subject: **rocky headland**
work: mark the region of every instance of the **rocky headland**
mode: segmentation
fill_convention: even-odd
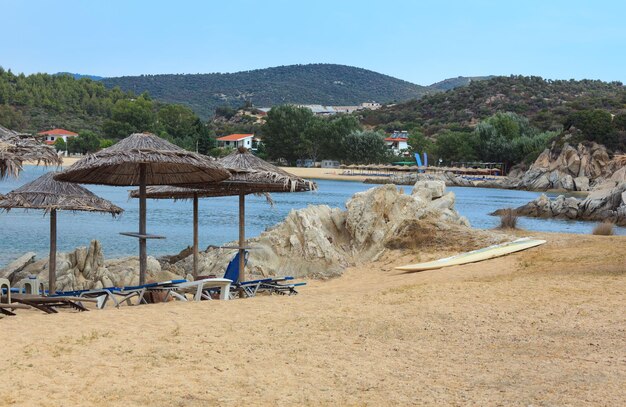
[[[600,189],[592,191],[588,196],[583,199],[561,195],[552,200],[544,194],[532,201],[520,207],[513,209],[514,213],[521,216],[544,218],[554,218],[578,220],[601,221],[608,221],[614,223],[619,226],[626,226],[626,182],[623,182],[611,188]],[[499,215],[503,213],[504,208],[494,212],[493,215]]]
[[[487,187],[543,191],[550,190],[579,191],[585,192],[589,191],[610,189],[622,182],[626,182],[626,166],[620,156],[610,157],[609,153],[605,147],[596,143],[586,144],[578,144],[575,148],[567,143],[560,147],[554,146],[550,149],[544,150],[526,172],[511,174],[507,177],[496,181],[485,182],[480,186]]]

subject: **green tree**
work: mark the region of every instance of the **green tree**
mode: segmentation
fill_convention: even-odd
[[[21,111],[11,106],[5,105],[0,104],[0,125],[13,130],[20,130],[25,128],[26,124],[26,120]]]
[[[478,124],[475,129],[478,144],[476,150],[477,158],[483,161],[503,162],[507,168],[521,161],[527,153],[523,146],[529,147],[533,143],[533,139],[538,135],[538,131],[530,125],[528,119],[515,113],[508,112],[506,113],[497,113]]]
[[[60,137],[55,141],[54,146],[57,152],[58,151],[67,151],[67,146],[65,140],[62,138]]]
[[[475,137],[472,133],[446,131],[437,136],[435,147],[435,151],[437,158],[440,158],[447,164],[454,161],[473,161],[477,159],[476,148],[476,142]]]
[[[314,161],[321,159],[342,159],[342,151],[336,147],[342,144],[343,139],[350,133],[360,129],[360,126],[355,117],[343,115],[330,118],[315,117],[311,119],[305,131],[305,146],[306,156]]]
[[[181,139],[190,136],[197,139],[202,125],[197,115],[190,108],[180,105],[166,105],[157,112],[158,122],[169,135],[175,139]]]
[[[429,154],[433,153],[434,147],[434,143],[424,135],[420,130],[414,130],[409,133],[408,142],[410,154],[414,154],[416,153],[420,154],[424,152]]]
[[[311,110],[291,105],[285,105],[272,108],[268,113],[266,122],[263,128],[263,141],[266,145],[269,156],[274,159],[283,158],[291,164],[306,154],[307,140],[307,132],[315,118]]]
[[[69,138],[67,144],[67,148],[70,153],[74,153],[85,154],[94,152],[100,150],[100,139],[94,132],[87,130],[79,131],[79,136]]]
[[[342,146],[344,160],[349,163],[369,164],[385,162],[390,159],[390,153],[384,141],[385,135],[379,132],[369,131],[354,131],[343,139]]]
[[[608,111],[597,109],[592,110],[584,110],[573,113],[568,116],[564,124],[565,129],[570,129],[572,126],[581,131],[585,140],[594,141],[604,145],[610,149],[614,149],[618,148],[618,135],[617,130],[614,125],[612,116]]]
[[[103,131],[108,138],[119,139],[126,137],[132,133],[143,132],[151,132],[155,131],[156,123],[156,115],[154,111],[153,101],[147,100],[143,95],[133,100],[122,99],[117,101],[113,107],[111,113],[111,118],[105,121],[103,125]]]

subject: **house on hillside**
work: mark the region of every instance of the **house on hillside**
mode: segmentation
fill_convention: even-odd
[[[55,142],[60,138],[67,142],[69,138],[77,137],[79,134],[65,129],[56,128],[56,129],[40,132],[37,134],[44,137],[44,143],[50,145],[54,145]]]
[[[331,106],[325,106],[317,104],[312,104],[310,105],[295,105],[298,107],[306,108],[312,111],[314,115],[323,116],[327,116],[336,114],[338,112]]]
[[[408,143],[408,131],[395,131],[388,137],[384,139],[387,146],[395,155],[400,155],[401,153],[409,148]]]
[[[253,151],[256,150],[260,141],[254,134],[231,134],[226,136],[220,137],[216,139],[218,147],[225,148],[233,148],[244,147]]]

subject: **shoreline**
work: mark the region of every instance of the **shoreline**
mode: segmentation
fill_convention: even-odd
[[[347,181],[364,183],[365,179],[379,179],[383,181],[389,178],[378,176],[372,174],[360,175],[347,175],[341,174],[344,170],[337,168],[315,168],[293,167],[278,167],[288,172],[299,177],[314,180],[318,179],[323,180]],[[486,181],[476,181],[476,185],[465,187],[472,188],[504,189],[542,193],[551,193],[566,194],[569,196],[577,196],[582,197],[587,196],[590,192],[561,190],[559,189],[539,190],[508,188],[503,188],[486,185],[484,186],[480,185]],[[62,167],[68,167],[83,157],[64,157]],[[384,181],[380,183],[373,183],[367,184],[373,186],[385,184]],[[37,162],[25,162],[25,165],[37,165]]]

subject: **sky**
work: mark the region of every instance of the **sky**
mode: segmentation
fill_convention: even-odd
[[[67,72],[105,76],[137,75],[141,74],[234,72],[289,64],[332,63],[361,67],[426,86],[449,77],[511,74],[536,75],[552,79],[593,79],[626,81],[626,25],[623,21],[626,11],[626,1],[530,0],[470,1],[275,0],[160,1],[118,0],[0,0],[3,38],[0,42],[0,66],[15,72]]]

